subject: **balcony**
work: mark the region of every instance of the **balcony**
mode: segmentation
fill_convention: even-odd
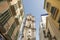
[[[23,9],[20,10],[20,14],[22,17],[23,13]]]
[[[15,40],[17,40],[19,32],[17,31],[15,38]]]
[[[9,10],[5,11],[5,12],[0,14],[0,28],[1,32],[6,32],[6,29],[5,31],[4,26],[10,18],[11,16],[11,15]]]
[[[15,18],[15,21],[18,26],[19,24],[19,19],[17,18]]]
[[[19,32],[20,27],[19,26],[18,27],[16,23],[16,28],[15,28],[11,37],[12,39],[13,40],[17,39]]]
[[[19,9],[21,6],[21,0],[19,0],[18,3]]]
[[[10,5],[12,6],[10,8],[13,15],[14,17],[16,15],[16,11],[15,10],[14,5]]]

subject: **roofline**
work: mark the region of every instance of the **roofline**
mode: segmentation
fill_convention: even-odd
[[[41,14],[41,16],[47,16],[49,14]]]

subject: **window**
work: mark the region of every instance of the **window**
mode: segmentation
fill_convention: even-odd
[[[60,29],[60,16],[58,21],[59,25],[59,31]]]
[[[1,3],[3,0],[0,0]]]
[[[32,20],[33,23],[36,21]]]
[[[52,6],[51,9],[51,14],[54,19],[56,19],[58,13],[58,9],[57,8]]]
[[[14,22],[8,32],[9,36],[11,37],[14,30],[16,26],[16,23]]]
[[[30,34],[30,31],[29,32]]]
[[[10,10],[11,8],[12,15],[15,16],[16,14],[15,8],[14,5],[11,5]]]
[[[44,10],[45,8],[46,0],[44,0]]]
[[[42,22],[42,26],[45,26],[43,24]]]
[[[59,9],[56,8],[56,10],[54,18],[55,20],[58,14],[59,10]]]
[[[31,24],[30,23],[29,28],[31,28]]]
[[[50,9],[50,7],[51,5],[48,1],[46,7],[48,12]]]
[[[11,14],[9,10],[5,11],[5,12],[0,14],[0,22],[1,26],[5,26],[3,25],[8,21],[11,16]]]
[[[51,3],[47,2],[47,6],[45,7],[49,8],[50,4]]]
[[[55,7],[51,7],[51,12],[52,16],[54,16],[56,11],[56,8]]]
[[[15,18],[15,21],[18,26],[19,24],[18,18]]]
[[[51,39],[53,40],[57,40],[55,36]]]
[[[18,2],[19,7],[21,7],[20,3],[21,5],[21,0],[19,1]]]
[[[60,22],[60,16],[58,22],[59,24]]]
[[[17,7],[15,3],[14,7],[16,11],[17,9]]]
[[[18,6],[17,2],[14,6],[15,10],[17,10]]]
[[[27,39],[30,40],[30,38]]]
[[[23,13],[23,9],[20,10],[20,14],[22,17]]]

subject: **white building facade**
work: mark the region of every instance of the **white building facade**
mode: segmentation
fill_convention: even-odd
[[[27,20],[25,22],[23,34],[24,34],[24,36],[23,40],[36,40],[36,33],[35,22],[35,17],[29,14],[28,14],[25,20]]]
[[[47,18],[48,14],[42,14],[41,17],[40,25],[39,32],[40,40],[47,40],[49,39],[45,38],[46,36],[45,32],[46,28],[46,16]]]

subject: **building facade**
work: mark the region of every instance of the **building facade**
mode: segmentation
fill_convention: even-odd
[[[30,14],[29,13],[26,17],[25,21],[24,25],[25,23],[24,27],[23,36],[24,34],[23,40],[36,40],[36,34],[35,21],[35,17]]]
[[[22,2],[21,0],[0,0],[0,39],[3,40],[17,40],[18,35],[21,24],[24,16],[24,14]]]
[[[44,3],[44,9],[46,9],[46,11],[47,11],[49,16],[47,17],[46,22],[46,31],[45,29],[46,36],[48,39],[49,40],[60,40],[60,0],[45,0]]]
[[[49,15],[47,14],[41,14],[41,19],[39,27],[39,34],[40,40],[47,40],[45,33],[46,27],[46,17]]]

